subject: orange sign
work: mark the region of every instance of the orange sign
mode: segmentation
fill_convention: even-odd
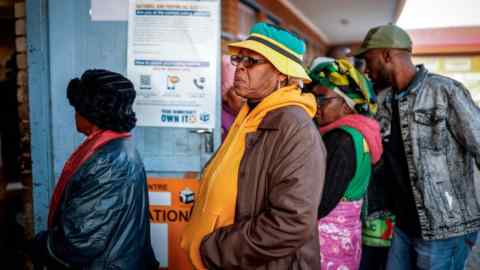
[[[195,195],[199,187],[199,181],[195,179],[176,179],[154,178],[148,178],[148,186],[150,205],[149,210],[151,225],[152,245],[157,259],[160,263],[161,269],[189,270],[193,269],[186,254],[180,247],[181,235],[185,226],[189,220]]]

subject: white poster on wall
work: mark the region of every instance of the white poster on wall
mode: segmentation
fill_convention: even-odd
[[[90,15],[92,21],[128,21],[128,12],[129,0],[91,0],[91,6]]]
[[[133,82],[137,91],[135,106],[139,126],[198,128],[214,128],[215,118],[215,105],[217,80],[219,80],[218,69],[220,45],[220,9],[218,1],[175,1],[153,0],[130,0],[129,5],[127,75]]]

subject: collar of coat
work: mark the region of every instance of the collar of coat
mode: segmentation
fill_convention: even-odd
[[[391,103],[393,99],[398,101],[411,94],[417,94],[423,87],[424,82],[426,77],[428,73],[428,71],[424,66],[423,64],[419,64],[421,65],[417,65],[417,72],[414,78],[405,90],[398,94],[397,95],[394,91],[392,87],[388,88],[385,93],[386,95],[384,101],[384,102]]]

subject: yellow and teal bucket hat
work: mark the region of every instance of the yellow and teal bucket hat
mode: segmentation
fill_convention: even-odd
[[[305,42],[291,33],[284,29],[267,23],[262,22],[256,24],[253,26],[247,39],[243,41],[232,43],[228,45],[230,54],[236,55],[240,49],[243,48],[251,50],[262,55],[278,69],[282,74],[296,78],[301,79],[306,83],[312,82],[303,65],[303,57],[306,51]]]

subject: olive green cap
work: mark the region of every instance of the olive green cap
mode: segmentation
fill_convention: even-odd
[[[394,49],[404,49],[410,51],[412,50],[412,42],[410,37],[406,31],[399,27],[393,24],[389,24],[372,28],[368,32],[359,49],[356,50],[353,54],[355,57],[360,58],[369,50],[378,48],[381,49],[385,49],[389,48]]]

